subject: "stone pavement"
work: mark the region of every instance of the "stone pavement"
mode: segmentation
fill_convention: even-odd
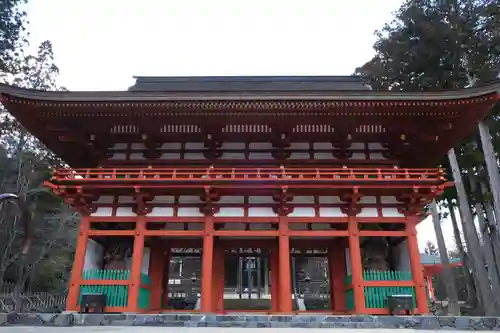
[[[222,328],[218,327],[208,328],[180,327],[109,327],[97,326],[75,327],[18,327],[12,326],[10,327],[0,327],[0,333],[90,333],[178,333],[192,333],[196,331],[198,333],[250,333],[255,332],[255,328]],[[363,329],[362,333],[390,333],[399,332],[403,333],[434,332],[438,331],[426,330],[398,329],[397,331],[389,329]],[[258,333],[300,333],[305,332],[305,328],[259,328]],[[345,329],[340,328],[336,329],[330,329],[327,331],[334,331],[340,333],[359,333],[359,329]],[[326,329],[307,329],[307,333],[324,333]],[[464,332],[455,330],[447,332]]]
[[[193,313],[173,314],[175,313],[153,315],[141,314],[81,314],[73,313],[51,314],[36,313],[0,314],[0,333],[7,332],[11,329],[22,327],[26,329],[34,326],[42,332],[42,328],[50,332],[65,329],[76,332],[82,332],[91,327],[99,327],[105,332],[141,332],[147,330],[161,330],[181,332],[188,332],[195,328],[208,328],[212,329],[229,328],[234,332],[240,329],[257,328],[272,332],[281,332],[290,329],[306,329],[310,330],[325,329],[366,329],[379,332],[388,329],[443,330],[447,331],[458,330],[500,330],[500,318],[494,317],[441,317],[429,315],[423,316],[374,316],[362,315],[344,316],[313,314],[287,315],[262,315],[246,313],[227,315]]]

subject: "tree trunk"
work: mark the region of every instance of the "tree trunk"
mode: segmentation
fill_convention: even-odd
[[[452,170],[458,197],[459,206],[464,222],[464,233],[469,240],[471,246],[467,249],[471,259],[472,269],[473,267],[479,293],[483,302],[484,311],[486,316],[494,316],[496,313],[494,298],[488,279],[488,277],[480,249],[480,243],[471,213],[467,195],[462,179],[461,173],[455,153],[454,149],[451,149],[448,153],[450,164]]]
[[[493,146],[489,129],[487,125],[483,122],[479,122],[478,126],[481,142],[482,149],[486,166],[491,191],[493,195],[494,208],[495,216],[500,217],[500,177],[496,155]]]
[[[459,228],[455,212],[455,208],[453,204],[449,198],[447,198],[448,205],[450,214],[450,218],[452,223],[454,236],[462,264],[462,268],[465,282],[467,290],[467,303],[474,308],[478,308],[479,304],[483,302],[479,302],[473,277],[471,273],[470,261],[464,249],[462,239]]]
[[[442,271],[443,281],[445,285],[446,293],[449,300],[449,304],[448,307],[450,315],[457,316],[460,314],[460,308],[458,302],[456,283],[453,273],[449,264],[449,260],[445,242],[441,226],[438,207],[434,199],[431,205],[432,218],[434,226],[438,248],[442,266]]]
[[[480,229],[483,241],[482,251],[488,267],[487,271],[491,285],[492,290],[495,295],[500,295],[500,280],[497,269],[491,240],[488,226],[486,223],[482,205],[480,202],[476,202],[474,205],[475,210],[478,221],[479,229]],[[473,173],[473,170],[469,169],[468,172],[468,176],[470,184],[471,193],[476,193],[477,189],[476,177]],[[498,301],[494,298],[496,308],[498,313],[499,306]]]
[[[495,217],[493,208],[490,202],[489,202],[484,199],[482,203],[486,214],[487,222],[487,227],[488,227],[495,261],[497,274],[500,278],[500,235],[498,232],[497,225],[495,221]],[[486,184],[482,181],[479,183],[483,199],[485,198],[488,191]]]

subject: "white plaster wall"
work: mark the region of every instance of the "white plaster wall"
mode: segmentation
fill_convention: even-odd
[[[344,214],[339,207],[320,207],[319,212],[320,217],[347,217],[347,214]]]
[[[292,213],[289,214],[290,217],[315,217],[315,211],[314,207],[295,207]]]
[[[404,217],[404,214],[401,214],[396,207],[384,207],[386,208],[382,208],[382,215],[385,217]]]
[[[251,207],[248,209],[248,213],[249,217],[273,217],[278,216],[273,210],[272,208],[268,207]]]
[[[102,263],[104,252],[104,247],[92,239],[88,239],[86,251],[84,261],[84,269],[102,269]]]
[[[108,216],[112,216],[112,207],[98,207],[95,212],[90,215],[91,216],[103,216],[101,217]]]
[[[214,216],[219,217],[243,217],[244,215],[244,208],[240,207],[220,207],[219,210]]]

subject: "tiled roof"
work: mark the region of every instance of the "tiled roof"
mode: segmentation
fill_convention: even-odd
[[[420,257],[421,263],[424,265],[440,265],[441,263],[440,257],[439,256],[435,256],[422,253],[421,252]],[[449,258],[450,263],[460,263],[460,259],[458,258]]]
[[[370,90],[361,77],[351,76],[228,76],[192,77],[152,77],[138,76],[134,85],[129,88],[130,91],[138,91],[149,92],[153,91],[174,92],[253,92],[272,91],[276,92],[285,91],[295,91],[299,92],[316,91],[366,91]]]

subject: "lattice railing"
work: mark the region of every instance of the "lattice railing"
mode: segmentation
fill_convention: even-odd
[[[285,182],[290,183],[307,181],[312,182],[376,182],[443,183],[445,179],[443,170],[438,168],[421,169],[379,168],[306,168],[293,167],[261,168],[240,167],[236,168],[216,167],[202,168],[181,167],[177,168],[104,168],[82,169],[60,169],[55,171],[52,178],[53,182],[75,181],[84,182],[128,181],[155,182],[160,181],[186,183],[194,182],[209,183],[216,182],[220,183],[243,182]]]

